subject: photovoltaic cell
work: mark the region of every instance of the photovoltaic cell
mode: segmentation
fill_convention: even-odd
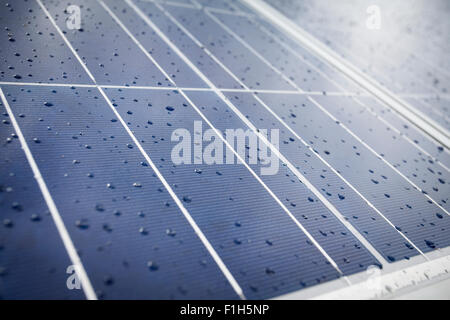
[[[151,1],[147,0],[69,1],[41,0],[53,19],[47,18],[38,1],[1,1],[0,24],[6,45],[0,48],[0,85],[72,241],[98,298],[103,299],[240,299],[240,288],[247,299],[271,298],[361,272],[374,265],[389,268],[402,261],[449,246],[449,152],[329,64],[287,36],[240,1],[198,0]],[[67,268],[71,262],[20,143],[15,128],[1,101],[0,224],[0,299],[40,298],[77,299],[85,297],[82,290],[69,290]],[[433,78],[424,62],[413,70],[407,67],[421,58],[409,55],[394,68],[366,64],[350,55],[353,62],[438,123],[447,128],[448,112],[444,77]],[[249,125],[265,130],[279,129],[279,151],[287,163],[280,161],[276,175],[260,175],[268,165],[259,157],[255,163],[209,164],[201,161],[210,141],[194,140],[213,126],[227,137],[226,129],[250,130]],[[306,15],[310,26],[317,26],[313,33],[339,52],[348,39],[345,25],[330,18],[336,31],[320,25],[316,11],[310,10]],[[191,164],[175,164],[172,157],[175,144],[179,143],[180,128],[191,134]],[[69,3],[81,7],[81,30],[70,30],[67,25]],[[321,3],[305,2],[293,7],[292,15],[305,8],[318,8]],[[244,158],[247,162],[254,159],[247,139]],[[224,163],[230,149],[222,145]],[[438,41],[434,27],[430,38]],[[85,69],[97,80],[94,84]],[[364,58],[372,55],[364,48]],[[193,125],[201,120],[201,130]]]
[[[387,126],[378,121],[375,116],[368,111],[365,107],[358,104],[354,99],[346,97],[317,97],[316,100],[321,104],[331,113],[378,153],[395,166],[395,168],[409,178],[432,198],[447,210],[450,210],[450,181],[445,181],[445,177],[449,174],[449,169],[435,162],[432,158],[427,156]]]
[[[314,146],[314,150],[321,155],[348,181],[361,193],[365,195],[394,225],[404,233],[423,251],[428,251],[437,245],[430,243],[440,243],[436,246],[448,246],[449,237],[441,231],[448,229],[449,215],[433,203],[417,190],[392,168],[375,155],[348,132],[338,123],[328,116],[311,101],[305,98],[301,99],[294,96],[284,96],[261,94],[262,100],[273,108],[278,115],[288,120],[294,131]],[[405,210],[408,214],[402,214]]]
[[[355,226],[368,240],[388,261],[398,260],[418,254],[396,230],[387,223],[354,191],[335,173],[316,156],[317,151],[314,141],[305,140],[312,148],[307,148],[295,135],[283,128],[280,132],[280,152],[299,169],[305,177],[311,181],[348,220],[351,224]],[[258,102],[249,94],[242,94],[230,93],[226,95],[242,113],[258,128],[280,128],[281,124]],[[280,113],[280,117],[287,119],[290,126],[298,124],[308,129],[308,120],[303,121],[303,112],[297,111],[290,111],[285,104],[280,103],[281,109],[285,109],[292,120]],[[281,95],[272,95],[262,99],[273,107],[276,113],[279,109],[273,104],[274,100],[281,101]],[[300,132],[300,136],[307,137]]]
[[[284,293],[336,277],[337,272],[308,240],[302,232],[289,218],[256,180],[251,175],[245,167],[241,166],[199,164],[191,166],[182,165],[176,166],[170,161],[173,145],[170,140],[174,128],[185,128],[193,131],[194,121],[201,121],[200,117],[190,105],[176,92],[153,92],[128,90],[107,90],[107,94],[117,106],[118,111],[142,143],[145,150],[153,158],[155,163],[184,204],[238,281],[248,298],[265,298]],[[283,251],[283,259],[279,258]]]
[[[0,73],[0,80],[14,82],[43,82],[88,84],[92,82],[81,66],[65,45],[48,19],[36,1],[12,1],[0,0],[0,26],[4,43],[0,48],[0,55],[2,59]]]
[[[417,146],[424,149],[427,153],[436,158],[440,162],[448,168],[450,165],[450,154],[441,146],[429,137],[427,137],[416,127],[403,118],[398,116],[393,110],[377,102],[374,98],[361,96],[357,99],[372,110],[380,117],[384,119],[404,136],[410,139]]]
[[[267,175],[261,176],[262,180],[285,205],[296,218],[330,255],[344,273],[349,274],[365,269],[370,265],[380,264],[366,250],[362,250],[361,244],[338,220],[333,214],[297,177],[288,169],[280,163],[280,172],[274,175]],[[193,92],[188,94],[195,104],[201,108],[202,112],[211,122],[213,126],[226,134],[227,128],[240,128],[249,129],[214,93]],[[259,174],[261,165],[252,165],[252,169]]]
[[[0,162],[0,256],[0,299],[83,299],[84,295],[80,290],[71,291],[67,289],[66,282],[73,272],[65,273],[72,264],[66,253],[61,240],[43,197],[41,196],[38,186],[21,146],[18,136],[13,128],[12,121],[3,104],[0,102],[1,123],[0,128],[1,153]],[[18,113],[15,117],[22,118],[26,116]]]
[[[16,86],[4,88],[15,114],[25,114],[24,118],[18,117],[19,124],[69,232],[80,253],[81,259],[100,298],[119,299],[143,299],[206,298],[213,294],[217,298],[237,298],[233,291],[169,195],[146,162],[97,90],[84,88],[58,88],[55,93],[51,88],[33,87],[24,89]],[[49,101],[53,104],[50,108],[44,105]],[[197,280],[201,272],[202,281]],[[40,143],[34,142],[37,137]]]
[[[141,19],[135,13],[127,4],[120,0],[115,0],[107,2],[109,6],[117,16],[134,35],[138,40],[146,49],[163,69],[168,73],[178,86],[196,88],[201,88],[207,86],[194,72],[191,68],[186,65],[164,42],[151,28],[147,26],[145,22]]]
[[[64,12],[70,3],[62,1],[43,0],[43,2],[53,17],[60,28],[65,31],[66,36],[74,48],[78,53],[99,84],[131,85],[146,86],[171,86],[170,82],[164,76],[157,68],[142,52],[106,11],[102,8],[100,4],[96,1],[81,0],[76,3],[84,10],[82,30],[67,30],[66,21],[68,15]]]
[[[288,90],[293,88],[283,78],[260,60],[240,43],[225,31],[216,23],[202,11],[194,9],[188,9],[175,7],[165,6],[165,9],[169,12],[181,23],[206,47],[242,81],[251,89],[257,89]]]
[[[140,1],[136,1],[136,4],[152,21],[188,58],[191,61],[219,88],[241,88],[241,86],[214,61],[194,42],[190,39],[186,33],[182,30],[161,11],[153,3]]]
[[[289,51],[283,48],[272,38],[262,31],[246,17],[237,16],[226,14],[211,13],[221,20],[227,27],[231,29],[242,39],[262,55],[271,63],[280,70],[301,89],[304,91],[340,91],[340,89],[330,81],[325,78],[315,70],[295,56]]]

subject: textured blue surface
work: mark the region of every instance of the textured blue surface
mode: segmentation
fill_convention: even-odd
[[[0,81],[56,83],[49,86],[0,84],[99,299],[239,299],[237,293],[128,133],[134,135],[238,283],[247,299],[271,298],[339,278],[340,274],[283,209],[284,205],[346,276],[365,271],[369,266],[381,264],[335,216],[282,162],[275,175],[260,175],[264,163],[249,164],[261,182],[243,164],[174,164],[170,156],[176,142],[170,140],[175,129],[185,128],[194,136],[194,121],[203,121],[203,132],[210,128],[195,107],[218,129],[248,129],[245,123],[131,7],[121,0],[103,1],[178,86],[192,89],[184,91],[193,107],[97,1],[79,0],[70,1],[41,0],[99,85],[138,86],[142,88],[102,88],[124,122],[124,126],[35,0],[17,0],[8,5],[0,0],[0,23],[4,37],[0,53]],[[420,250],[427,252],[450,245],[450,216],[400,176],[406,176],[443,207],[449,210],[449,154],[388,108],[364,93],[356,100],[331,93],[362,92],[357,85],[254,14],[239,1],[177,0],[160,4],[139,0],[132,1],[217,88],[226,89],[222,94],[258,129],[280,129],[280,151],[302,174],[390,264],[420,254],[401,235],[408,237]],[[68,290],[66,283],[70,261],[4,106],[0,104],[0,299],[33,298],[83,299],[82,290]],[[447,101],[444,97],[411,96],[407,98],[446,125]],[[293,93],[296,89],[216,22],[207,13],[221,21],[301,89],[316,92],[311,97],[339,121],[319,109],[306,94]],[[239,80],[251,89],[292,90],[291,94],[255,93],[309,148],[257,100],[252,92],[233,92],[229,89],[243,89]],[[82,7],[82,30],[68,30],[66,25],[68,3]],[[339,125],[343,124],[395,167],[395,171]],[[393,224],[394,228],[363,199],[364,196]],[[393,71],[383,71],[383,80],[392,78]],[[191,39],[174,19],[198,40]],[[437,161],[421,152],[416,146],[431,154]],[[406,80],[412,72],[400,73]],[[86,88],[76,84],[92,84]]]
[[[231,94],[227,96],[257,128],[280,128],[280,150],[294,166],[298,167],[301,173],[315,185],[328,199],[373,245],[388,260],[398,260],[419,253],[407,247],[403,238],[392,228],[354,191],[317,157],[313,151],[305,147],[293,134],[282,128],[282,125],[249,94]],[[284,99],[279,95],[262,97],[284,120],[288,119],[287,123],[293,128],[302,126],[304,131],[313,131],[314,127],[307,126],[306,116],[307,112],[295,111],[282,105],[272,102]],[[315,148],[314,141],[308,140],[306,135],[303,131],[299,132],[295,131],[310,145]],[[290,99],[299,101],[299,106],[303,97],[294,96]],[[368,173],[360,173],[365,176],[369,179]]]
[[[69,232],[80,253],[82,260],[95,289],[105,298],[150,298],[154,299],[191,298],[235,298],[234,293],[169,195],[150,167],[143,165],[145,161],[119,122],[112,122],[116,117],[96,89],[81,89],[60,88],[53,92],[51,88],[32,87],[23,89],[19,87],[7,87],[5,90],[15,114],[25,114],[18,120],[26,139]],[[158,270],[148,270],[147,261],[152,261],[158,266]],[[43,105],[49,101],[53,103],[50,108]],[[137,182],[143,187],[134,187]],[[144,228],[147,232],[140,232],[140,228]],[[33,142],[36,137],[41,143]],[[202,280],[197,279],[200,273]]]
[[[68,30],[66,24],[67,15],[64,10],[73,2],[67,1],[61,1],[43,0],[44,4],[70,42],[87,66],[99,84],[162,86],[170,86],[171,84],[157,68],[135,44],[113,19],[101,6],[97,1],[81,0],[76,2],[83,11],[81,30]]]
[[[444,231],[449,229],[450,218],[444,211],[430,201],[396,172],[377,157],[310,101],[303,97],[261,94],[262,100],[271,107],[281,117],[285,119],[293,130],[314,147],[317,152],[348,181],[371,202],[398,228],[404,233],[423,251],[430,251],[433,246],[444,247],[450,245],[450,235]],[[426,244],[430,241],[435,244],[430,246]]]
[[[166,10],[168,11],[181,23],[207,48],[225,65],[243,82],[251,89],[282,89],[286,90],[293,89],[283,78],[268,66],[258,59],[257,56],[248,50],[239,42],[224,30],[203,11],[192,9],[165,6]]]
[[[170,156],[173,145],[170,140],[174,128],[184,128],[193,131],[194,122],[202,119],[186,102],[179,93],[172,92],[128,90],[107,90],[107,94],[117,105],[117,109],[139,140],[143,142],[144,149],[148,153],[184,204],[238,281],[248,298],[266,298],[284,293],[336,277],[337,272],[327,263],[325,259],[275,201],[251,175],[247,169],[241,165],[184,165],[174,166],[170,160]],[[166,106],[174,107],[174,111],[167,111]],[[366,256],[362,263],[371,262]]]
[[[153,57],[160,66],[170,75],[172,79],[178,86],[195,88],[196,87],[207,87],[207,85],[196,75],[194,71],[183,62],[179,56],[174,53],[156,33],[139,17],[136,14],[131,8],[121,0],[111,0],[106,3],[111,9],[124,24],[134,35],[137,39]]]
[[[9,115],[0,101],[1,124],[0,129],[0,223],[0,299],[82,299],[85,295],[79,290],[67,290],[66,281],[70,274],[65,273],[71,263],[40,191],[13,127]],[[18,113],[15,117],[23,117],[24,115]]]
[[[433,199],[449,211],[450,208],[450,181],[447,180],[448,174],[445,167],[441,166],[432,159],[416,148],[398,134],[385,125],[381,125],[376,119],[374,115],[358,103],[354,99],[345,97],[317,97],[315,100],[325,107],[333,116],[344,124],[361,139],[375,150],[378,154],[383,155],[385,159],[394,165],[394,167],[407,177],[428,194]]]
[[[264,182],[294,215],[306,229],[330,255],[344,273],[349,274],[364,270],[369,266],[378,263],[361,245],[353,236],[317,198],[305,185],[298,180],[292,172],[280,163],[280,171],[274,175],[262,175],[261,178]],[[242,128],[247,131],[248,127],[213,93],[207,93],[189,92],[189,96],[211,122],[213,126],[224,132],[229,128]],[[261,172],[259,166],[253,165],[253,170],[257,173]],[[286,144],[285,136],[281,133],[281,143]],[[269,126],[260,126],[261,130]],[[255,117],[261,114],[254,112]]]
[[[373,98],[367,97],[358,97],[359,100],[384,119],[403,135],[407,137],[421,148],[444,164],[447,168],[450,167],[450,153],[446,152],[442,146],[436,144],[433,139],[422,134],[418,128],[412,125],[401,117],[397,116],[393,110],[378,103]]]
[[[191,61],[215,84],[218,88],[241,88],[241,86],[215,62],[199,47],[189,38],[187,34],[180,29],[160,10],[152,3],[141,1],[136,1],[136,4],[152,21],[183,53]]]
[[[274,66],[279,70],[283,70],[284,74],[300,88],[304,91],[343,91],[325,78],[310,66],[309,66],[291,52],[281,47],[279,43],[272,37],[268,34],[263,32],[257,25],[246,17],[237,16],[226,14],[212,13],[217,17],[229,28]]]
[[[27,82],[83,83],[92,83],[82,67],[68,49],[63,40],[58,34],[36,1],[12,1],[0,0],[0,25],[2,40],[0,51],[1,60],[0,69],[0,81]]]

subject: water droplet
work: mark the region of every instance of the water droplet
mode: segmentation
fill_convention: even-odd
[[[159,267],[156,263],[152,261],[148,261],[147,264],[148,269],[151,271],[156,271],[160,268]]]
[[[103,281],[105,285],[109,286],[114,284],[114,280],[112,276],[108,275],[104,277]]]
[[[176,232],[172,229],[168,229],[167,228],[166,233],[168,236],[174,237],[176,236]]]
[[[41,217],[37,214],[32,214],[30,218],[31,220],[32,221],[37,222],[41,220]]]
[[[2,277],[7,275],[8,271],[6,267],[0,267],[0,276]]]
[[[13,227],[13,223],[12,220],[8,219],[4,219],[3,221],[3,225],[8,228],[9,228]]]
[[[75,224],[79,229],[88,229],[89,227],[88,221],[85,219],[80,219],[82,220],[77,220]]]
[[[433,249],[437,248],[436,247],[434,243],[435,242],[433,242],[429,240],[424,240],[427,246]]]
[[[102,227],[104,231],[108,232],[112,232],[112,229],[109,224],[105,223]]]
[[[275,274],[275,271],[274,270],[270,268],[266,268],[265,270],[266,274],[270,275]]]
[[[23,209],[22,205],[21,205],[17,202],[13,202],[11,206],[12,209],[19,212],[23,211]]]

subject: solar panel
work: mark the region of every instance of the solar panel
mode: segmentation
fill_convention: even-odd
[[[370,89],[371,79],[359,81],[314,42],[291,37],[288,28],[296,28],[277,16],[267,17],[270,7],[260,1],[146,0],[6,1],[0,0],[0,23],[8,44],[0,48],[1,63],[0,76],[2,160],[1,171],[0,298],[11,299],[246,299],[346,297],[357,292],[363,297],[385,296],[426,278],[444,278],[449,266],[449,154],[444,139],[448,134],[446,95],[425,95],[414,87],[390,95],[378,94]],[[321,41],[347,39],[323,27],[309,31]],[[374,273],[391,288],[369,286]],[[402,79],[414,79],[419,75],[402,65]],[[422,122],[414,112],[403,101],[428,117]],[[72,28],[70,21],[80,18],[80,28]],[[233,135],[244,135],[241,145],[233,140]],[[183,145],[182,162],[173,160],[181,155],[176,148]],[[70,4],[82,12],[78,18],[74,16]],[[307,15],[311,26],[316,25],[314,15]],[[382,70],[381,75],[391,77],[394,73]],[[281,9],[283,1],[273,1]],[[380,78],[368,71],[380,83]]]

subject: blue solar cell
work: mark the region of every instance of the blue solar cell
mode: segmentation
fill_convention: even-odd
[[[243,82],[251,89],[282,89],[286,90],[293,89],[281,76],[260,60],[251,52],[224,30],[201,10],[165,6],[165,8],[226,66]]]
[[[137,39],[163,69],[172,79],[178,86],[187,87],[206,87],[207,85],[196,75],[192,69],[185,64],[177,54],[173,52],[155,32],[126,4],[120,0],[107,1],[109,2],[107,4],[110,8]]]
[[[433,204],[428,203],[426,198],[363,147],[341,128],[304,97],[296,95],[259,94],[263,101],[302,138],[352,185],[384,214],[387,218],[413,241],[422,251],[430,251],[426,241],[440,244],[435,246],[448,246],[448,236],[441,231],[447,229],[448,215]],[[369,241],[382,253],[387,257],[392,257],[396,260],[417,254],[395,230],[391,227],[387,223],[341,180],[315,158],[315,154],[296,141],[288,144],[280,143],[280,151],[309,178],[313,184],[317,185],[330,200]],[[226,94],[247,118],[254,121],[257,127],[280,127],[279,123],[248,94]],[[292,133],[288,132],[279,139],[283,141],[298,140]],[[344,201],[339,201],[338,193],[345,196]]]
[[[279,163],[279,171],[272,175],[260,175],[261,179],[284,204],[302,225],[306,228],[337,264],[341,271],[347,274],[365,270],[370,265],[379,264],[362,246],[356,238],[352,235],[323,203],[301,182],[295,176],[287,167]],[[225,133],[227,129],[237,128],[250,129],[228,107],[215,93],[195,92],[189,92],[188,95],[215,127]],[[252,165],[252,169],[259,175],[261,164],[257,165]],[[283,143],[288,143],[284,139]],[[264,129],[262,126],[257,128]]]
[[[74,243],[78,249],[83,263],[92,283],[100,298],[119,299],[228,298],[238,298],[165,189],[104,100],[96,89],[79,88],[75,89],[65,88],[54,89],[39,87],[24,88],[16,87],[5,87],[14,114],[25,114],[23,118],[18,118],[20,126]],[[34,142],[34,138],[39,138],[39,143]]]
[[[311,181],[348,220],[370,242],[388,261],[399,260],[419,253],[405,245],[405,240],[387,223],[353,190],[335,173],[321,161],[312,150],[307,148],[301,141],[290,132],[283,128],[281,123],[277,120],[253,98],[251,94],[242,94],[230,93],[226,95],[240,111],[258,128],[280,128],[280,152],[286,156],[288,160],[296,166],[305,177]]]
[[[238,36],[264,57],[270,63],[280,70],[301,89],[305,91],[342,91],[337,85],[328,80],[314,69],[292,53],[284,48],[270,36],[262,31],[256,24],[246,17],[226,14],[211,13],[218,18]]]
[[[321,73],[326,75],[346,91],[349,92],[358,92],[362,90],[357,84],[341,73],[311,53],[306,49],[300,45],[298,41],[293,40],[264,19],[256,17],[252,19],[264,32],[272,36],[272,38],[279,42],[283,47],[297,55],[303,57],[304,60],[309,62],[316,68],[321,71]]]
[[[171,86],[170,82],[164,76],[150,60],[143,53],[105,10],[101,6],[97,1],[81,0],[77,3],[82,9],[82,22],[80,30],[68,30],[66,23],[68,15],[65,11],[68,5],[67,3],[63,2],[48,0],[43,0],[44,4],[72,45],[81,57],[99,84],[155,86]]]
[[[108,89],[107,94],[117,106],[117,109],[153,160],[192,216],[198,224],[241,286],[247,298],[269,298],[338,277],[338,273],[326,260],[269,194],[263,188],[244,166],[238,165],[219,164],[212,166],[204,163],[193,165],[174,165],[171,160],[171,151],[176,143],[170,142],[174,129],[183,128],[193,131],[194,122],[202,119],[183,98],[180,93],[170,92]]]
[[[0,48],[0,83],[99,299],[239,299],[233,277],[249,299],[271,298],[364,271],[370,266],[391,263],[449,246],[450,152],[387,106],[379,102],[341,72],[272,25],[239,0],[170,0],[94,1],[20,0],[10,3],[0,0],[0,22],[6,45]],[[3,142],[0,172],[0,299],[43,298],[84,299],[83,291],[67,288],[69,257],[6,111],[0,100],[0,138]],[[448,64],[437,51],[388,57],[379,54],[391,47],[376,41],[381,47],[364,46],[372,39],[353,40],[363,35],[346,16],[329,15],[331,6],[320,12],[324,2],[269,0],[278,7],[287,2],[291,17],[304,17],[309,31],[365,72],[445,128],[450,128],[445,72],[437,72],[432,64],[418,63],[425,57],[437,57],[441,66]],[[249,167],[239,164],[206,163],[209,141],[195,141],[210,128],[208,121],[220,131],[246,129],[248,120],[258,129],[279,129],[279,151],[289,165],[272,156],[270,166],[278,168],[272,175],[261,174],[268,165],[246,140],[244,154]],[[172,156],[180,128],[191,134],[192,164],[176,164]],[[81,29],[74,30],[68,26],[71,3],[81,7]],[[227,161],[230,151],[214,136],[223,154],[214,151],[215,158]],[[209,86],[195,68],[211,81],[222,93]],[[99,86],[94,85],[85,69],[91,71]],[[47,17],[39,2],[43,2],[52,17]],[[433,28],[429,38],[440,40]],[[155,170],[142,153],[146,153],[155,165]],[[400,63],[391,63],[398,56],[403,58]],[[201,129],[194,126],[195,121],[202,121]],[[303,174],[303,182],[292,172]],[[61,37],[53,20],[64,33]],[[309,95],[295,91],[315,91]],[[265,146],[259,140],[258,151]]]
[[[0,299],[81,299],[85,296],[81,290],[69,290],[66,284],[67,279],[72,275],[66,273],[68,267],[72,264],[66,252],[61,239],[46,205],[21,146],[19,139],[13,127],[12,122],[2,103],[0,101],[0,112],[2,121],[0,125],[1,154],[0,175]],[[25,116],[19,113],[14,116],[21,118]]]
[[[391,109],[380,104],[370,97],[361,97],[363,96],[357,98],[373,110],[380,116],[387,121],[403,134],[410,139],[416,144],[441,162],[447,167],[450,167],[450,153],[444,149],[441,145],[436,142],[430,137],[424,135],[422,131],[397,114],[396,112]]]
[[[139,1],[141,2],[135,2],[139,7],[163,33],[191,60],[208,78],[211,81],[219,88],[241,88],[241,86],[228,74],[213,60],[192,40],[175,24],[161,11],[152,3]]]
[[[68,49],[48,19],[44,19],[45,15],[36,1],[12,1],[0,0],[0,28],[5,42],[0,48],[0,80],[14,82],[44,82],[67,83],[92,83],[85,71]]]
[[[313,146],[315,151],[325,158],[331,166],[337,170],[362,194],[370,201],[398,228],[405,234],[423,251],[429,251],[437,247],[443,247],[448,246],[450,239],[449,235],[442,231],[447,229],[450,222],[450,216],[429,200],[389,166],[371,152],[347,132],[337,123],[306,98],[290,95],[283,96],[262,94],[262,100],[269,105],[280,117],[284,117],[294,131]],[[426,245],[430,242],[435,243],[434,245]]]
[[[383,155],[385,159],[394,165],[394,167],[407,177],[428,194],[437,202],[446,209],[450,211],[450,171],[416,148],[388,126],[380,121],[363,106],[357,103],[354,99],[346,97],[328,97],[324,96],[314,98],[323,106],[337,119],[343,123],[363,141],[369,145],[379,154]]]

